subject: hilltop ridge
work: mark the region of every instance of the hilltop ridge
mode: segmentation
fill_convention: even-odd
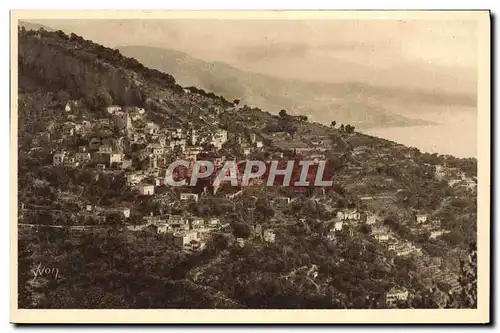
[[[232,101],[194,86],[182,86],[173,75],[143,66],[140,62],[74,34],[20,29],[19,34],[18,186],[19,266],[19,308],[301,308],[305,309],[475,307],[475,299],[464,294],[473,294],[474,278],[458,260],[473,256],[477,230],[477,160],[422,153],[417,149],[360,133],[353,124],[337,122],[326,127],[284,108],[276,115],[236,99]],[[216,164],[237,160],[326,162],[325,174],[333,186],[310,186],[299,192],[291,186],[269,186],[257,181],[250,186],[212,186],[201,180],[192,186],[172,187],[166,182],[168,165],[177,160],[208,160]],[[31,265],[47,258],[56,258],[65,275],[56,284],[46,278],[32,284]]]

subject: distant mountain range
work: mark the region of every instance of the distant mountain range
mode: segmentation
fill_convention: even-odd
[[[435,123],[419,118],[417,113],[402,112],[412,105],[426,106],[475,105],[475,98],[460,94],[446,94],[410,89],[380,87],[358,82],[329,83],[325,82],[313,82],[282,78],[242,70],[222,62],[209,62],[194,58],[186,53],[169,49],[145,46],[123,46],[117,47],[123,55],[134,58],[146,66],[170,74],[183,86],[195,86],[221,95],[230,100],[239,99],[243,103],[277,114],[282,109],[293,115],[307,115],[309,120],[327,124],[334,120],[338,123],[351,124],[359,128],[430,125]],[[20,24],[27,29],[35,29],[43,28],[48,31],[55,30],[37,23],[23,22]]]

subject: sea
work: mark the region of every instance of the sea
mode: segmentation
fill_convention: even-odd
[[[466,111],[450,112],[428,113],[421,116],[420,118],[434,122],[435,125],[400,127],[370,128],[365,129],[361,128],[358,130],[363,133],[400,143],[410,147],[415,147],[423,152],[443,154],[449,154],[460,158],[472,157],[477,158],[477,114],[474,112]]]

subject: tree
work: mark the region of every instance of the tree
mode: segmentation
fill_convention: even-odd
[[[233,102],[234,107],[235,106],[239,105],[240,101],[239,99],[234,99]]]
[[[63,103],[63,104],[69,101],[70,99],[70,94],[67,92],[63,90],[59,90],[57,94],[57,100]]]
[[[341,124],[340,128],[338,129],[341,131],[345,131],[345,127],[344,124]]]
[[[216,234],[212,237],[211,237],[207,245],[207,248],[209,248],[216,252],[218,252],[227,249],[229,245],[229,241],[227,237],[223,235],[219,234]]]
[[[61,39],[65,39],[66,40],[70,38],[61,30],[57,30],[56,33]]]
[[[249,238],[252,232],[252,228],[248,224],[240,223],[235,223],[233,226],[233,235],[238,238],[245,238],[245,239]]]
[[[108,106],[113,104],[113,99],[109,93],[110,92],[105,91],[101,91],[97,96],[95,100],[95,104],[93,105],[97,108],[100,108]]]
[[[335,128],[336,125],[336,121],[332,121],[330,125],[332,128]]]
[[[360,229],[361,232],[367,235],[370,234],[371,230],[371,226],[366,224],[363,224]]]
[[[287,116],[288,115],[286,110],[284,109],[282,109],[279,113],[280,118],[285,119]]]
[[[466,308],[477,308],[477,252],[476,245],[474,242],[470,244],[467,260],[461,260],[460,264],[461,268],[461,275],[459,279],[460,284],[462,288],[460,297],[461,301],[461,305]]]
[[[264,220],[266,220],[274,216],[275,213],[268,198],[264,196],[265,197],[259,197],[256,202],[255,205],[255,210],[258,215],[262,216]]]
[[[123,215],[122,215],[118,213],[112,213],[106,216],[106,224],[113,225],[118,225],[122,223],[123,219]]]

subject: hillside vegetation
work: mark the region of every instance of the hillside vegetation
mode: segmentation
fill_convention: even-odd
[[[19,146],[18,181],[19,223],[29,227],[19,232],[19,308],[387,308],[386,294],[394,287],[406,288],[413,296],[397,306],[418,308],[475,307],[475,258],[475,253],[477,206],[475,189],[477,163],[476,159],[459,159],[449,155],[424,154],[414,148],[359,133],[354,125],[339,121],[328,126],[312,122],[295,110],[282,107],[277,114],[244,103],[238,96],[232,101],[196,86],[184,87],[170,74],[144,66],[137,60],[73,34],[19,29]],[[201,138],[225,129],[229,140],[218,150],[207,144],[208,155],[244,158],[238,138],[247,143],[253,135],[264,149],[256,149],[247,157],[264,160],[280,157],[296,160],[309,159],[314,154],[327,161],[327,173],[334,186],[297,192],[286,186],[251,186],[237,196],[223,188],[218,192],[201,194],[198,202],[181,202],[178,191],[158,185],[154,196],[141,195],[127,183],[129,173],[143,170],[99,169],[95,164],[68,166],[52,164],[54,154],[64,148],[69,151],[88,146],[93,136],[107,137],[111,146],[123,148],[124,134],[99,124],[110,117],[104,108],[115,104],[145,108],[141,123],[164,129],[175,127],[186,132],[196,129]],[[221,228],[212,234],[204,250],[189,252],[167,245],[167,237],[152,228],[136,231],[129,229],[154,216],[163,216],[166,212],[179,216],[186,215],[220,220]],[[374,236],[375,229],[388,230],[399,243],[407,246],[419,255],[398,256]],[[32,268],[40,263],[59,267],[61,274],[60,280],[41,279],[33,282]],[[67,124],[89,122],[99,129],[83,135],[65,134]],[[360,220],[332,232],[337,218],[345,212],[360,212]],[[138,169],[154,169],[137,162],[147,144],[138,144],[128,153]],[[443,234],[435,237],[415,218],[418,214],[426,216]],[[131,208],[128,221],[115,210],[122,206]],[[97,218],[87,210],[98,205],[104,213]],[[261,235],[269,229],[274,230],[275,239],[268,241]],[[174,160],[181,156],[175,149],[168,157]],[[282,197],[289,198],[284,206],[275,203]],[[64,110],[67,105],[78,105],[69,112]],[[316,147],[321,154],[308,151],[308,147]],[[375,224],[367,224],[368,216],[376,219]]]

